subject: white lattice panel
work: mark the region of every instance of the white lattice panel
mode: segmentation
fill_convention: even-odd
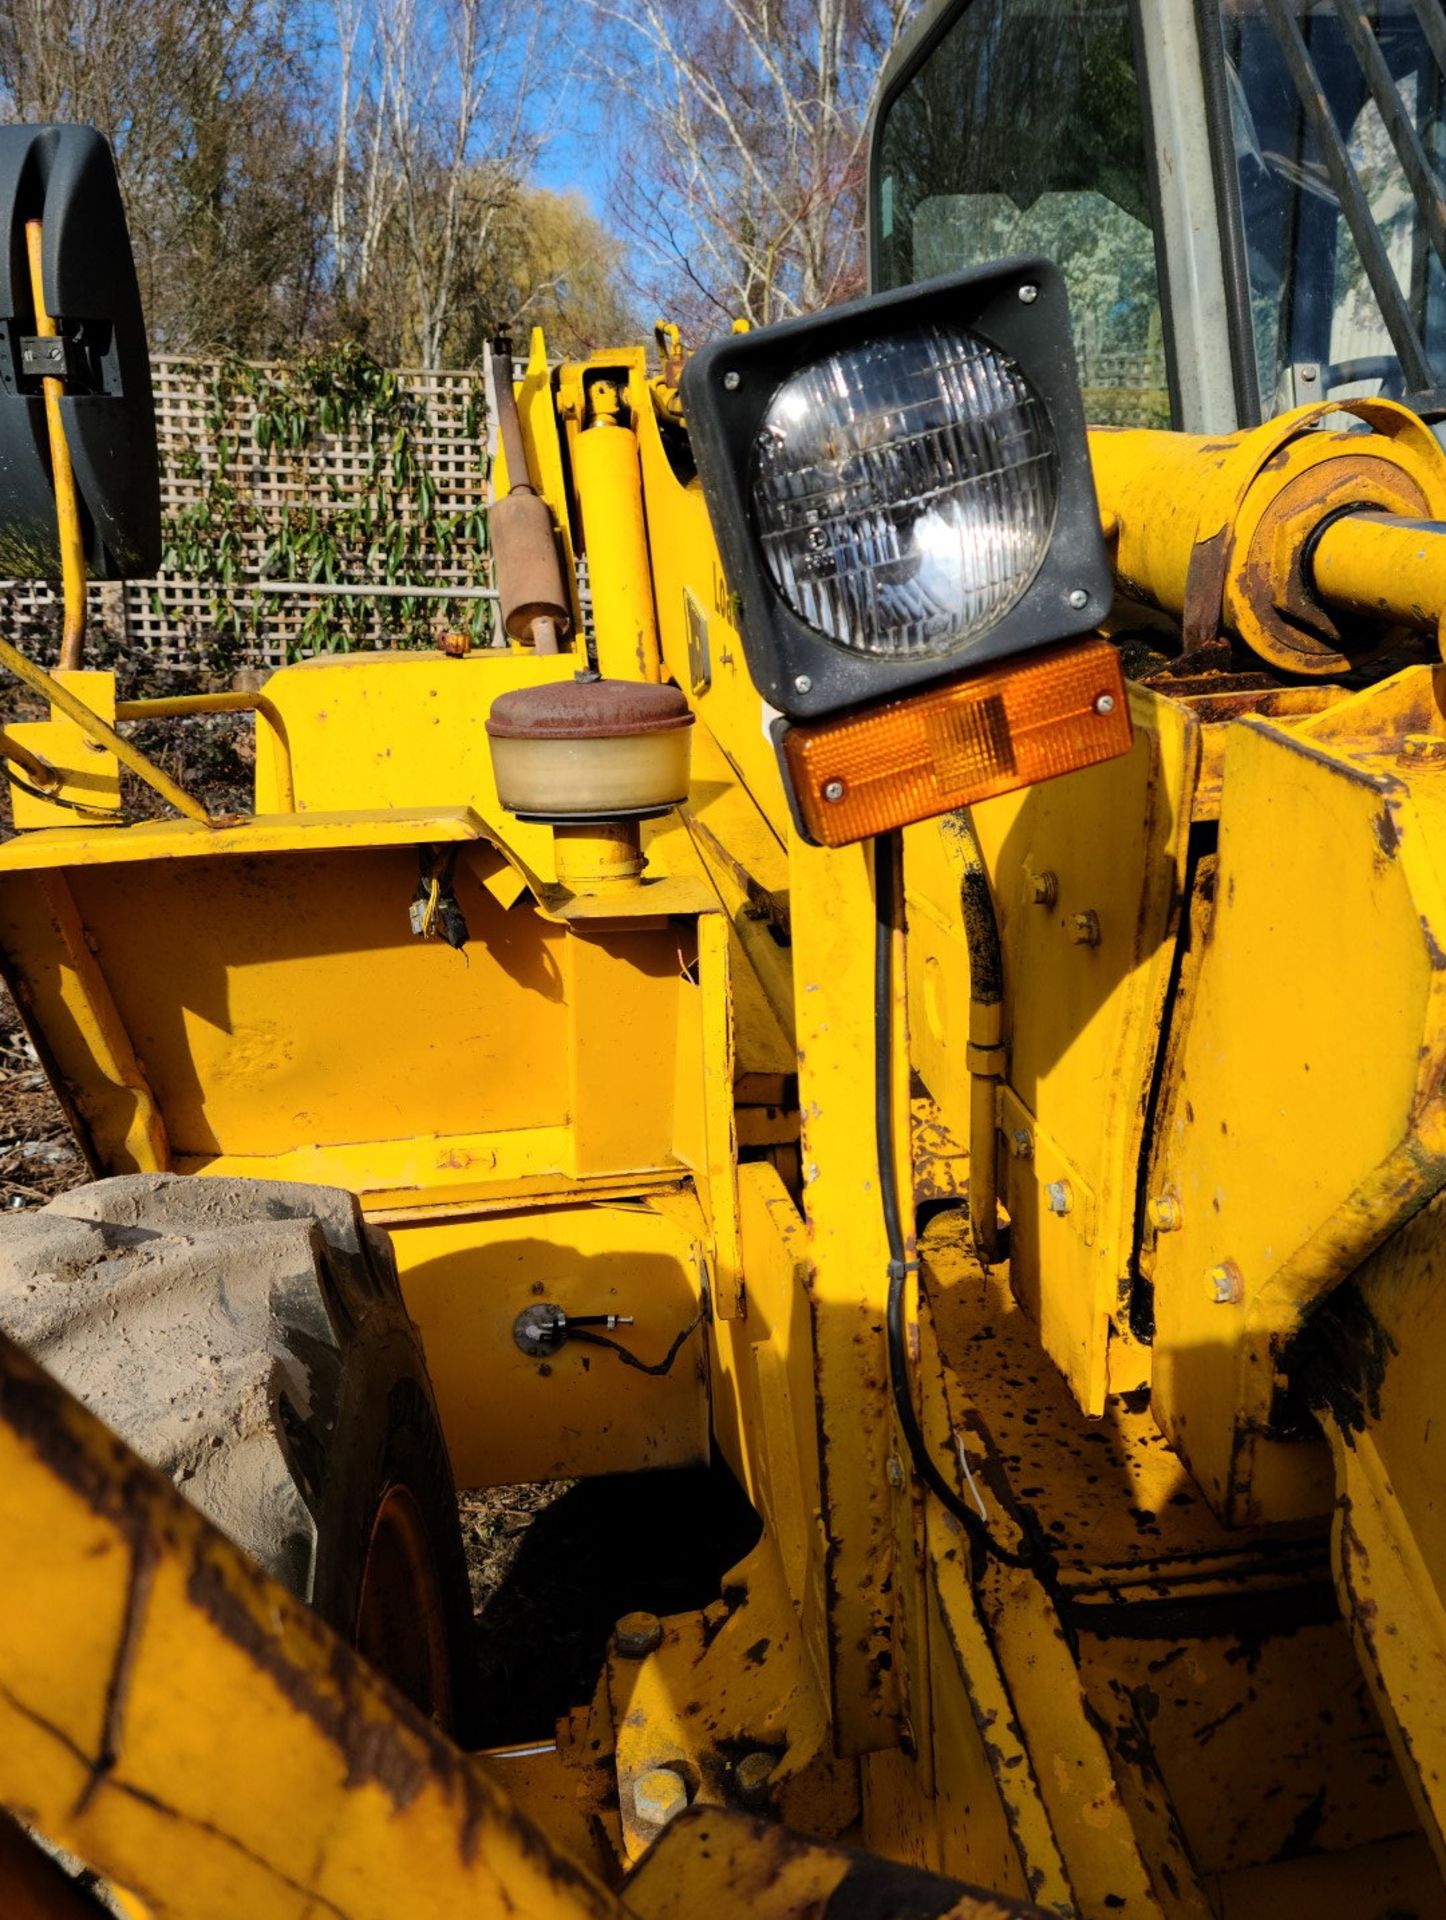
[[[368,429],[315,435],[304,449],[286,452],[256,444],[251,395],[236,393],[219,435],[211,413],[217,368],[207,363],[162,358],[152,364],[162,469],[163,512],[169,517],[197,503],[217,469],[222,441],[236,448],[225,475],[262,522],[245,540],[238,584],[229,589],[164,571],[157,580],[91,591],[92,630],[164,664],[201,665],[214,651],[217,594],[228,593],[248,617],[247,659],[273,665],[296,655],[307,615],[325,609],[324,630],[312,637],[318,647],[373,647],[424,641],[438,624],[477,625],[478,637],[490,637],[495,626],[493,601],[475,597],[477,589],[491,590],[490,555],[466,542],[402,585],[473,589],[455,599],[324,594],[301,584],[258,592],[256,583],[274,579],[267,532],[290,513],[342,516],[376,496],[372,462],[390,458],[389,433],[376,447]],[[398,377],[410,410],[410,441],[414,460],[432,486],[431,522],[473,512],[486,504],[488,462],[481,376],[469,371],[402,372]],[[53,657],[59,623],[58,590],[42,582],[0,585],[0,631],[41,658]],[[352,588],[369,585],[364,564],[348,566],[341,581]]]

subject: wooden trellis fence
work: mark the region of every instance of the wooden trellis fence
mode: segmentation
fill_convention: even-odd
[[[271,666],[322,646],[368,647],[415,642],[439,622],[468,626],[483,640],[492,634],[495,597],[482,519],[487,499],[488,456],[481,374],[464,371],[403,372],[397,378],[408,412],[409,456],[426,483],[418,504],[405,510],[482,535],[439,542],[405,578],[386,578],[381,566],[317,567],[326,577],[292,578],[299,568],[276,565],[274,531],[287,518],[353,516],[367,498],[377,455],[366,421],[333,432],[314,431],[301,448],[274,447],[256,432],[253,399],[243,390],[229,394],[223,423],[217,417],[218,367],[211,363],[162,358],[152,363],[165,513],[169,522],[200,504],[220,471],[245,508],[233,578],[224,582],[169,568],[157,580],[91,588],[92,625],[108,639],[163,666],[199,665],[216,656],[219,612],[245,613],[244,638],[229,637],[225,655]],[[0,583],[0,631],[43,659],[52,653],[59,624],[58,590],[45,583]]]

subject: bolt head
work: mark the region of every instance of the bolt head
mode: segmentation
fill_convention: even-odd
[[[896,1489],[901,1488],[904,1484],[905,1477],[902,1463],[896,1455],[890,1455],[886,1462],[886,1474],[889,1484]]]
[[[723,386],[726,391],[733,392],[739,389],[741,382],[741,378],[737,370],[728,370],[723,377]]]
[[[635,1817],[640,1825],[662,1828],[688,1805],[686,1782],[681,1775],[672,1769],[656,1768],[639,1775],[634,1782],[633,1797]]]
[[[624,1658],[641,1659],[655,1651],[662,1644],[663,1632],[661,1620],[654,1614],[639,1611],[626,1614],[615,1625],[614,1642],[617,1653]]]
[[[1014,1130],[1011,1140],[1011,1146],[1014,1157],[1021,1159],[1028,1159],[1032,1157],[1033,1151],[1033,1140],[1027,1129],[1021,1128]]]
[[[1404,737],[1397,755],[1398,762],[1406,767],[1438,768],[1446,765],[1446,738],[1425,734],[1411,734]]]
[[[778,1759],[776,1755],[763,1749],[743,1755],[735,1765],[733,1775],[735,1793],[744,1806],[757,1806],[766,1800],[768,1784],[777,1767]]]
[[[831,803],[841,802],[845,795],[846,789],[845,784],[841,778],[832,778],[825,783],[821,791],[824,800]]]
[[[795,677],[793,684],[795,692],[801,695],[805,695],[812,691],[813,683],[810,675],[800,674]]]
[[[1182,1211],[1178,1197],[1174,1193],[1166,1192],[1151,1198],[1147,1204],[1147,1216],[1149,1223],[1157,1233],[1177,1231],[1183,1224]]]
[[[1207,1286],[1210,1297],[1215,1304],[1228,1305],[1239,1304],[1243,1298],[1244,1290],[1243,1274],[1234,1260],[1226,1260],[1211,1268],[1207,1275]]]
[[[1068,1181],[1061,1180],[1048,1183],[1046,1190],[1046,1199],[1051,1213],[1060,1216],[1068,1214],[1072,1208],[1072,1191]]]
[[[1025,283],[1018,288],[1018,297],[1021,303],[1028,305],[1034,304],[1038,300],[1040,291],[1038,285],[1033,283]]]
[[[1299,378],[1303,384],[1315,384],[1319,378],[1319,368],[1317,364],[1309,363],[1301,366],[1299,370]]]
[[[1097,914],[1091,909],[1071,916],[1068,927],[1070,940],[1074,943],[1093,947],[1100,943],[1100,927]]]
[[[1086,589],[1076,587],[1069,595],[1069,603],[1075,610],[1083,610],[1089,603],[1089,595]]]
[[[1094,710],[1097,715],[1108,715],[1114,711],[1116,703],[1114,695],[1109,693],[1101,693],[1094,702]]]
[[[1058,883],[1056,875],[1050,871],[1044,871],[1032,876],[1030,884],[1031,888],[1031,899],[1034,904],[1052,908],[1058,897]]]

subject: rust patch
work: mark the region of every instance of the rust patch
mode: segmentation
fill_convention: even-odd
[[[99,1786],[113,1771],[121,1751],[126,1707],[135,1660],[158,1557],[154,1540],[146,1533],[140,1533],[132,1544],[122,1631],[108,1684],[99,1751],[74,1810],[77,1817],[85,1811]]]
[[[823,1920],[1028,1920],[1045,1912],[1036,1906],[1014,1902],[978,1888],[872,1856],[855,1855],[845,1875],[821,1909]]]
[[[1385,804],[1373,818],[1372,829],[1376,842],[1382,853],[1387,859],[1395,859],[1400,843],[1400,834],[1389,805]]]
[[[1348,1283],[1331,1293],[1284,1349],[1283,1367],[1293,1389],[1317,1412],[1325,1412],[1334,1420],[1347,1444],[1354,1446],[1354,1435],[1380,1416],[1381,1390],[1390,1360],[1397,1350],[1394,1339],[1373,1315],[1355,1286]]]

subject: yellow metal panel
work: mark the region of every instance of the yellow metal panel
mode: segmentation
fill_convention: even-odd
[[[7,736],[65,773],[51,800],[16,784],[13,769],[10,792],[13,818],[16,829],[73,828],[86,818],[86,810],[117,811],[120,805],[120,769],[117,757],[53,705],[47,721],[12,723],[6,729]],[[113,726],[116,718],[115,675],[108,670],[56,670],[52,677]]]
[[[635,1316],[612,1336],[650,1364],[661,1361],[676,1336],[697,1317],[705,1281],[695,1212],[693,1234],[679,1220],[645,1206],[603,1205],[392,1226],[391,1233],[408,1308],[421,1331],[455,1474],[461,1486],[520,1483],[702,1462],[708,1458],[707,1345],[703,1325],[683,1344],[669,1373],[654,1378],[625,1367],[614,1353],[579,1342],[568,1343],[548,1361],[531,1360],[517,1347],[512,1330],[518,1315],[541,1300],[560,1306],[570,1315],[612,1313]]]
[[[1393,748],[1433,699],[1431,675],[1422,669],[1340,704],[1293,730],[1259,720],[1235,725],[1227,750],[1216,895],[1183,1045],[1173,1063],[1153,1183],[1179,1195],[1180,1228],[1159,1236],[1155,1253],[1155,1406],[1162,1425],[1217,1508],[1236,1520],[1323,1510],[1331,1495],[1321,1455],[1267,1439],[1283,1345],[1312,1301],[1349,1274],[1441,1181],[1446,1168],[1439,1087],[1446,1056],[1446,901],[1433,852],[1446,832],[1446,800],[1433,773],[1408,775]]]
[[[804,1190],[811,1266],[810,1298],[821,1443],[836,1738],[843,1752],[862,1752],[895,1742],[898,1701],[892,1649],[894,1607],[888,1589],[894,1546],[886,1463],[892,1438],[883,1325],[888,1257],[879,1198],[874,1130],[873,889],[868,848],[816,849],[794,844],[791,867]]]
[[[1337,1491],[1333,1542],[1337,1582],[1363,1665],[1380,1697],[1381,1709],[1439,1862],[1446,1872],[1446,1452],[1446,1425],[1440,1417],[1442,1358],[1446,1332],[1443,1244],[1446,1198],[1437,1197],[1365,1263],[1337,1316],[1333,1302],[1325,1310],[1334,1319],[1333,1336],[1318,1345],[1318,1331],[1308,1327],[1302,1342],[1303,1387],[1317,1401],[1332,1445]]]
[[[375,1920],[421,1911],[442,1920],[500,1911],[547,1920],[617,1915],[618,1903],[511,1808],[483,1766],[462,1756],[331,1634],[306,1607],[265,1576],[6,1341],[0,1344],[0,1733],[0,1802],[138,1897],[158,1920],[313,1920],[319,1912]]]
[[[980,805],[973,814],[991,876],[1004,953],[1008,1086],[1019,1106],[1007,1102],[1002,1193],[1012,1221],[1012,1283],[1039,1323],[1042,1342],[1090,1414],[1103,1408],[1111,1325],[1120,1332],[1135,1243],[1138,1165],[1184,879],[1191,792],[1198,758],[1198,729],[1183,708],[1133,687],[1134,746],[1123,759]],[[1067,1212],[1052,1211],[1048,1189],[1057,1180],[1068,1181]],[[1014,1136],[1022,1130],[1030,1138],[1022,1153]]]
[[[485,820],[502,820],[484,725],[495,697],[514,688],[571,679],[578,663],[575,656],[479,651],[455,660],[438,653],[334,655],[282,669],[267,680],[265,693],[280,717],[289,746],[296,807],[301,814],[356,809],[408,809],[469,806]],[[260,812],[281,811],[281,778],[270,726],[257,729],[256,801]],[[553,875],[551,830],[546,827],[510,821],[507,836],[527,866],[549,878]]]
[[[304,820],[290,814],[257,817],[212,829],[184,820],[139,821],[120,832],[75,830],[30,834],[7,841],[0,850],[0,879],[12,872],[189,859],[213,860],[226,854],[262,855],[303,851],[367,849],[483,840],[489,831],[468,806],[452,806],[423,811],[383,810],[316,812]]]
[[[676,1916],[707,1916],[707,1920],[817,1920],[824,1915],[926,1914],[935,1920],[1038,1920],[1042,1910],[953,1882],[919,1875],[911,1869],[810,1841],[777,1825],[708,1806],[680,1814],[646,1856],[625,1886],[629,1910],[644,1920],[676,1920]]]
[[[173,1150],[180,1155],[270,1156],[328,1141],[347,1142],[563,1126],[569,1117],[562,933],[532,913],[509,916],[459,868],[453,885],[471,935],[465,953],[412,934],[407,913],[419,877],[416,851],[403,846],[359,854],[292,855],[154,864],[139,895],[133,870],[92,867],[71,875],[80,912],[167,1121]]]
[[[803,1221],[772,1166],[756,1162],[738,1168],[743,1260],[747,1286],[747,1319],[723,1322],[714,1327],[713,1415],[719,1446],[778,1542],[784,1574],[818,1685],[825,1684],[828,1666],[816,1392],[809,1301],[808,1243]]]

